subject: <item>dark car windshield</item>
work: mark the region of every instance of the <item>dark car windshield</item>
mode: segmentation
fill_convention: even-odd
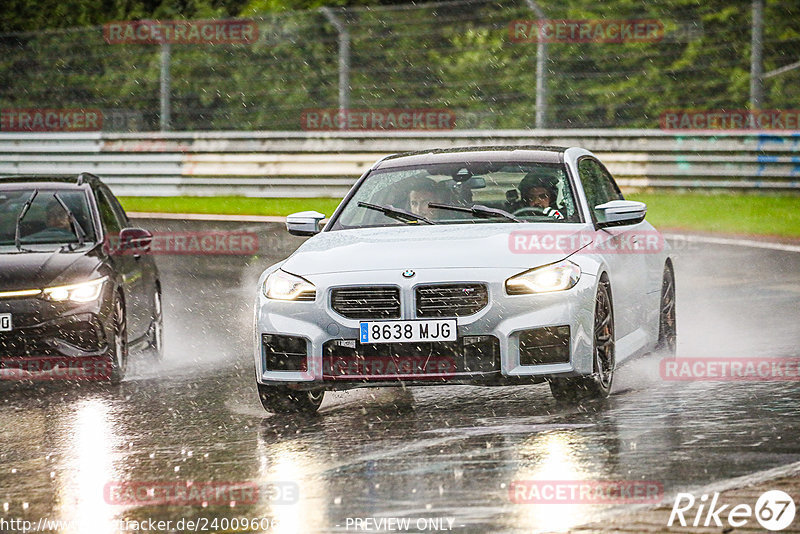
[[[84,191],[53,190],[40,188],[19,226],[20,244],[24,246],[77,244],[79,239],[65,209],[58,201],[56,194],[73,214],[85,233],[85,242],[96,242],[96,233],[93,224],[87,196]],[[0,246],[14,246],[17,220],[23,207],[33,194],[35,188],[26,189],[0,190]]]
[[[413,224],[418,222],[405,215],[398,217],[389,210],[381,211],[376,207],[391,207],[420,216],[421,222],[439,224],[546,222],[581,222],[572,189],[563,164],[520,162],[471,162],[439,164],[379,170],[368,175],[331,226],[332,230],[338,229]]]

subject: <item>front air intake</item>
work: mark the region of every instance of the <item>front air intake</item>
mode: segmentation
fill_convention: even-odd
[[[400,318],[401,314],[399,288],[394,286],[362,286],[358,287],[344,287],[334,288],[331,293],[331,308],[342,316],[353,319],[387,319]]]

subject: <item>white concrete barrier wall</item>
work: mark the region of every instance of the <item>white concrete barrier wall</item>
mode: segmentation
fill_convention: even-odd
[[[0,175],[71,174],[87,171],[99,175],[119,195],[152,196],[196,195],[200,196],[233,195],[271,197],[342,197],[358,177],[379,158],[397,152],[482,145],[501,146],[547,145],[584,147],[596,152],[623,187],[752,189],[800,191],[800,132],[756,133],[751,132],[673,133],[656,130],[577,130],[465,131],[427,132],[212,132],[115,134],[111,133],[0,133]]]

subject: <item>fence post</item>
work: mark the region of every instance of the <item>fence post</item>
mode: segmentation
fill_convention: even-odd
[[[335,27],[339,34],[339,103],[340,129],[346,129],[346,124],[345,117],[350,105],[350,86],[349,82],[350,68],[350,35],[345,21],[335,15],[330,7],[322,7],[321,10],[330,23]]]
[[[160,80],[160,131],[168,131],[170,128],[171,115],[170,100],[170,88],[171,84],[170,73],[171,52],[169,43],[161,43]]]
[[[547,108],[545,65],[547,61],[547,45],[539,38],[537,42],[536,75],[536,103],[535,128],[540,129],[545,128]],[[545,15],[541,7],[537,4],[535,0],[525,0],[529,7],[535,14],[538,19],[544,19]]]
[[[763,0],[753,0],[752,5],[751,63],[750,82],[750,105],[751,109],[756,110],[760,109],[763,101],[763,11],[764,7]]]

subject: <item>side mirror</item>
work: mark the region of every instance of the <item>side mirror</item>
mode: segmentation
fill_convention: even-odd
[[[616,226],[632,225],[643,221],[645,217],[647,209],[646,204],[641,202],[624,200],[615,200],[594,207],[598,215],[603,214],[603,216],[598,218],[597,228]]]
[[[298,236],[311,236],[320,232],[321,228],[321,221],[325,218],[324,214],[314,211],[306,211],[292,214],[286,217],[286,227],[290,234]]]
[[[486,181],[484,177],[475,177],[473,176],[461,184],[471,189],[480,189],[486,187]]]
[[[149,231],[139,228],[126,228],[120,231],[118,238],[118,247],[116,247],[117,252],[123,253],[129,251],[135,254],[140,254],[148,252],[152,242],[153,236]]]

